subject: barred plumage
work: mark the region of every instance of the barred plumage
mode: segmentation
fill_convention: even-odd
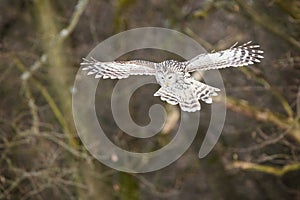
[[[87,59],[83,58],[84,62],[81,63],[82,69],[83,70],[89,71],[87,75],[95,75],[95,78],[99,78],[108,79],[106,78],[115,79],[120,79],[129,77],[131,75],[155,75],[155,63],[147,61],[140,60],[124,61],[104,62],[100,62],[93,58]]]
[[[126,78],[131,75],[155,75],[157,82],[162,86],[153,96],[160,96],[161,100],[173,105],[179,104],[179,105],[183,111],[194,112],[201,109],[199,99],[209,104],[212,103],[212,96],[217,96],[219,89],[197,81],[191,77],[189,73],[198,70],[202,70],[219,69],[229,67],[245,66],[256,63],[259,63],[263,56],[261,55],[263,51],[258,49],[260,45],[248,45],[252,42],[248,42],[237,47],[237,43],[230,48],[219,52],[201,54],[190,60],[183,62],[169,60],[158,63],[140,60],[104,62],[100,62],[93,58],[86,59],[81,63],[82,69],[88,71],[87,75],[95,75],[95,78],[104,78],[119,79]]]
[[[256,63],[259,63],[263,57],[261,54],[264,52],[261,50],[256,50],[261,46],[257,45],[248,45],[252,42],[250,41],[240,46],[237,46],[237,43],[235,44],[230,48],[229,49],[213,53],[201,54],[199,55],[187,62],[187,71],[190,72],[197,70],[204,70],[219,69],[228,67],[232,67],[245,66]]]

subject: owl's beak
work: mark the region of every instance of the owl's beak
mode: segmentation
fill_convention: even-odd
[[[169,82],[167,81],[166,80],[165,84],[168,88],[169,86]]]

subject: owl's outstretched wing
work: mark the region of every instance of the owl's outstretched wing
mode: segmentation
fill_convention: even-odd
[[[251,41],[239,46],[235,46],[238,44],[237,43],[230,48],[229,49],[213,53],[209,53],[201,54],[188,61],[187,62],[187,71],[190,72],[197,70],[197,69],[202,70],[219,69],[229,67],[247,66],[248,65],[260,62],[260,60],[264,57],[261,55],[264,51],[257,49],[261,46],[257,45],[248,45],[252,42]]]
[[[197,81],[192,78],[186,78],[182,83],[178,83],[169,87],[163,87],[158,90],[154,95],[155,96],[160,96],[161,100],[165,101],[170,104],[173,105],[179,104],[180,108],[184,111],[190,112],[194,112],[200,110],[201,108],[201,104],[200,106],[199,100],[201,100],[209,104],[213,103],[212,102],[212,96],[217,96],[217,92],[221,91],[219,89],[205,84]]]
[[[93,58],[87,59],[83,58],[83,62],[81,63],[82,69],[88,71],[87,75],[95,75],[95,78],[99,78],[108,79],[106,78],[115,79],[119,79],[126,78],[131,75],[155,75],[155,64],[156,63],[147,61],[139,60],[123,61],[103,62],[97,61],[97,60]]]

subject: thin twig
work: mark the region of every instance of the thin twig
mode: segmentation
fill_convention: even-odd
[[[48,91],[39,81],[34,78],[31,78],[30,80],[41,93],[49,105],[56,118],[62,127],[63,130],[67,136],[69,140],[72,144],[77,144],[77,143],[70,130],[64,117],[64,116],[57,105],[52,97]],[[14,55],[12,55],[12,60],[19,69],[19,70],[23,72],[27,69],[26,68],[20,60]],[[73,145],[76,146],[78,145]]]
[[[82,158],[87,159],[88,155],[87,153],[81,152],[75,149],[71,146],[61,140],[58,139],[52,135],[47,132],[41,132],[38,134],[32,134],[32,133],[29,135],[34,135],[38,137],[42,137],[48,139],[57,144],[70,153],[74,156],[80,158]]]
[[[235,148],[229,149],[236,152],[250,152],[256,150],[262,149],[262,148],[276,143],[284,138],[288,132],[289,131],[286,131],[282,134],[278,135],[278,136],[273,138],[269,138],[262,142],[256,145],[252,145],[251,147],[243,148]]]
[[[80,17],[84,11],[88,3],[88,0],[78,0],[78,1],[75,7],[75,10],[72,16],[68,26],[62,29],[57,36],[56,36],[51,40],[49,44],[50,44],[47,51],[41,55],[39,59],[29,68],[29,70],[24,71],[21,77],[22,80],[26,80],[31,77],[33,72],[40,68],[41,66],[47,62],[48,58],[48,54],[56,45],[60,44],[72,33],[76,26],[79,21]]]
[[[158,187],[154,184],[149,181],[145,178],[141,176],[133,174],[133,176],[134,176],[142,182],[147,188],[147,189],[151,191],[151,193],[158,197],[161,197],[166,198],[178,195],[180,192],[180,190],[173,189],[169,191],[165,192],[160,191]]]
[[[40,122],[38,115],[38,109],[35,103],[35,99],[33,98],[32,93],[27,81],[23,81],[23,86],[25,90],[25,94],[27,98],[28,102],[28,106],[30,110],[32,117],[32,121],[33,121],[31,129],[34,133],[38,134],[39,132],[39,120]]]

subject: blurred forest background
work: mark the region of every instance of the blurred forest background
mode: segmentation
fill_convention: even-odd
[[[243,0],[150,0],[146,1],[130,0],[26,0],[0,0],[0,7],[0,96],[0,199],[131,199],[257,199],[300,199],[300,128],[299,124],[300,108],[300,2],[296,0],[267,0],[263,1]],[[146,174],[129,174],[116,171],[103,165],[92,157],[81,144],[74,127],[71,106],[71,88],[81,60],[100,42],[121,31],[144,26],[153,26],[170,28],[185,33],[203,45],[208,51],[228,48],[236,42],[242,43],[251,40],[265,51],[262,63],[246,68],[221,70],[227,94],[227,115],[224,130],[218,143],[210,154],[205,158],[200,160],[197,156],[208,123],[201,122],[196,140],[186,153],[178,160],[166,168]],[[99,119],[111,134],[111,138],[118,146],[126,146],[130,150],[142,151],[145,144],[152,145],[151,148],[160,148],[173,137],[170,133],[158,134],[148,142],[132,138],[118,130],[110,120],[110,110],[101,104],[107,99],[98,100]],[[150,98],[146,102],[143,95],[135,95],[133,115],[140,124],[148,123],[148,110],[141,105],[160,101],[152,95],[155,89],[151,88],[140,91]],[[150,57],[155,62],[171,57],[157,50],[140,53],[139,58],[145,59]],[[209,119],[211,107],[202,105],[201,117]],[[115,81],[106,81],[104,88],[113,88]]]

